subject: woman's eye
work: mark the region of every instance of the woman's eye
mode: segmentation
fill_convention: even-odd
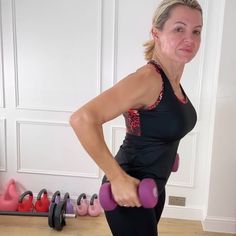
[[[181,27],[179,27],[174,30],[177,32],[183,32],[185,30]]]
[[[201,31],[197,30],[196,30],[192,32],[196,35],[201,35]]]

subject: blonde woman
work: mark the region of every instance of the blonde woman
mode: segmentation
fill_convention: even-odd
[[[165,186],[171,172],[180,140],[194,127],[197,118],[195,110],[180,83],[185,65],[193,59],[199,48],[201,40],[201,32],[203,23],[202,10],[197,0],[163,0],[155,11],[152,28],[152,39],[144,44],[147,63],[106,91],[87,103],[72,115],[70,122],[81,143],[89,154],[105,174],[103,181],[110,181],[113,196],[118,205],[116,210],[105,212],[108,223],[114,236],[154,236],[158,235],[157,225],[161,216],[165,201]],[[124,141],[115,157],[113,157],[105,142],[102,129],[102,124],[122,114],[124,115],[127,131]],[[158,203],[155,208],[146,209],[141,206],[137,193],[138,183],[144,178],[153,178],[157,184],[159,197]]]

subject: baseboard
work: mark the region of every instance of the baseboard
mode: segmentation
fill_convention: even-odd
[[[186,207],[172,206],[167,206],[169,205],[165,206],[162,216],[162,217],[169,218],[181,219],[188,220],[193,220],[202,221],[203,217],[203,213],[202,209]]]
[[[236,234],[236,219],[234,218],[222,218],[212,217],[208,217],[203,221],[202,222],[203,230],[206,231],[211,232],[228,233],[232,234]]]

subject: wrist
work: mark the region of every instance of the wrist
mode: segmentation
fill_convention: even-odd
[[[109,173],[106,174],[107,177],[110,182],[113,182],[118,179],[124,179],[127,174],[126,173],[118,164],[118,167],[117,167],[112,170],[110,169]]]

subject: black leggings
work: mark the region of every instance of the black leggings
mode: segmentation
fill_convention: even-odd
[[[165,202],[165,191],[164,189],[160,196],[159,195],[158,203],[155,208],[150,209],[146,209],[142,207],[138,208],[137,207],[131,208],[117,206],[115,210],[107,212],[105,212],[106,218],[112,232],[112,236],[157,236],[158,234],[157,225],[161,217]]]

